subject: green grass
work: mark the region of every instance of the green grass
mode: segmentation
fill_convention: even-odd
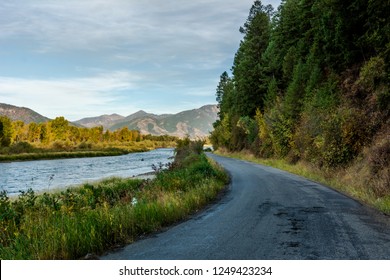
[[[291,164],[283,159],[261,159],[248,152],[238,152],[232,153],[224,151],[216,151],[215,153],[221,155],[265,165],[280,169],[309,179],[320,183],[330,187],[358,200],[367,205],[387,214],[390,214],[390,195],[385,195],[379,196],[373,191],[373,187],[369,184],[375,184],[375,180],[366,179],[370,176],[365,172],[364,168],[358,168],[354,166],[344,169],[333,169],[323,170],[304,162],[299,162],[295,164]]]
[[[93,157],[114,156],[123,155],[128,153],[128,151],[117,149],[119,150],[85,151],[61,152],[48,152],[26,153],[17,154],[1,155],[0,153],[0,162],[19,161],[39,160],[44,159],[51,159],[72,158]],[[140,152],[146,150],[139,150]]]
[[[55,193],[45,193],[38,195],[30,190],[21,194],[18,199],[12,200],[3,192],[0,196],[0,259],[79,259],[89,253],[99,254],[113,246],[132,242],[141,236],[161,229],[166,226],[184,219],[198,211],[213,200],[226,184],[228,179],[226,174],[202,154],[198,155],[191,154],[191,160],[175,164],[168,170],[157,172],[156,179],[147,181],[128,179],[110,178],[94,184],[85,184],[76,188],[71,188]]]

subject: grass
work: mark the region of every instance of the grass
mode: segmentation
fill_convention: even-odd
[[[119,244],[126,244],[132,242],[141,236],[161,229],[166,226],[184,219],[198,211],[213,200],[224,187],[228,179],[226,174],[203,154],[189,153],[190,160],[177,161],[167,170],[159,170],[154,180],[145,181],[141,180],[112,178],[93,184],[85,184],[76,188],[71,188],[55,193],[45,193],[38,195],[31,190],[23,193],[15,200],[10,200],[4,191],[0,196],[0,259],[78,259],[88,254],[99,254],[110,248]]]
[[[93,157],[114,156],[126,154],[129,152],[127,151],[117,149],[119,150],[113,150],[91,151],[85,151],[63,152],[46,152],[24,153],[19,154],[1,155],[0,153],[0,162],[18,161],[31,160],[52,159],[71,158]],[[144,151],[143,149],[139,151]]]
[[[283,159],[264,159],[258,158],[249,152],[245,151],[232,153],[224,151],[216,151],[215,153],[221,155],[265,165],[280,169],[309,179],[320,183],[326,185],[347,195],[386,214],[390,214],[390,195],[386,194],[378,195],[373,189],[377,181],[370,177],[369,171],[361,159],[357,159],[350,167],[337,169],[320,169],[306,162],[299,161],[295,164],[292,164]]]

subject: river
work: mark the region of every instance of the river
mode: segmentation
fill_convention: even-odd
[[[35,191],[49,191],[89,182],[95,181],[110,177],[131,177],[147,173],[153,171],[152,164],[158,165],[160,163],[165,164],[172,161],[172,156],[175,154],[173,149],[165,148],[167,149],[157,149],[152,151],[140,153],[132,153],[120,156],[84,158],[29,161],[0,163],[0,190],[4,190],[11,196],[31,188]]]

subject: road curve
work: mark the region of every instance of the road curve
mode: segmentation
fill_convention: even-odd
[[[232,180],[226,195],[215,204],[192,218],[165,231],[146,238],[113,252],[105,254],[100,258],[117,260],[124,259],[180,259],[184,260],[195,259],[207,260],[214,259],[287,259],[291,260],[320,259],[390,259],[390,218],[375,211],[337,192],[319,184],[277,169],[243,161],[210,155],[230,173]]]

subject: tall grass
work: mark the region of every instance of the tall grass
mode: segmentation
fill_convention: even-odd
[[[144,181],[140,180],[112,178],[93,184],[85,184],[77,188],[68,189],[57,193],[45,193],[38,195],[31,190],[23,193],[15,200],[10,200],[4,191],[0,196],[0,259],[76,259],[81,258],[89,253],[100,254],[112,246],[132,242],[142,235],[150,233],[187,217],[202,208],[213,200],[226,184],[228,179],[225,173],[209,161],[204,154],[195,152],[188,146],[182,148],[187,151],[187,156],[177,160],[168,170],[159,170],[154,180]]]

